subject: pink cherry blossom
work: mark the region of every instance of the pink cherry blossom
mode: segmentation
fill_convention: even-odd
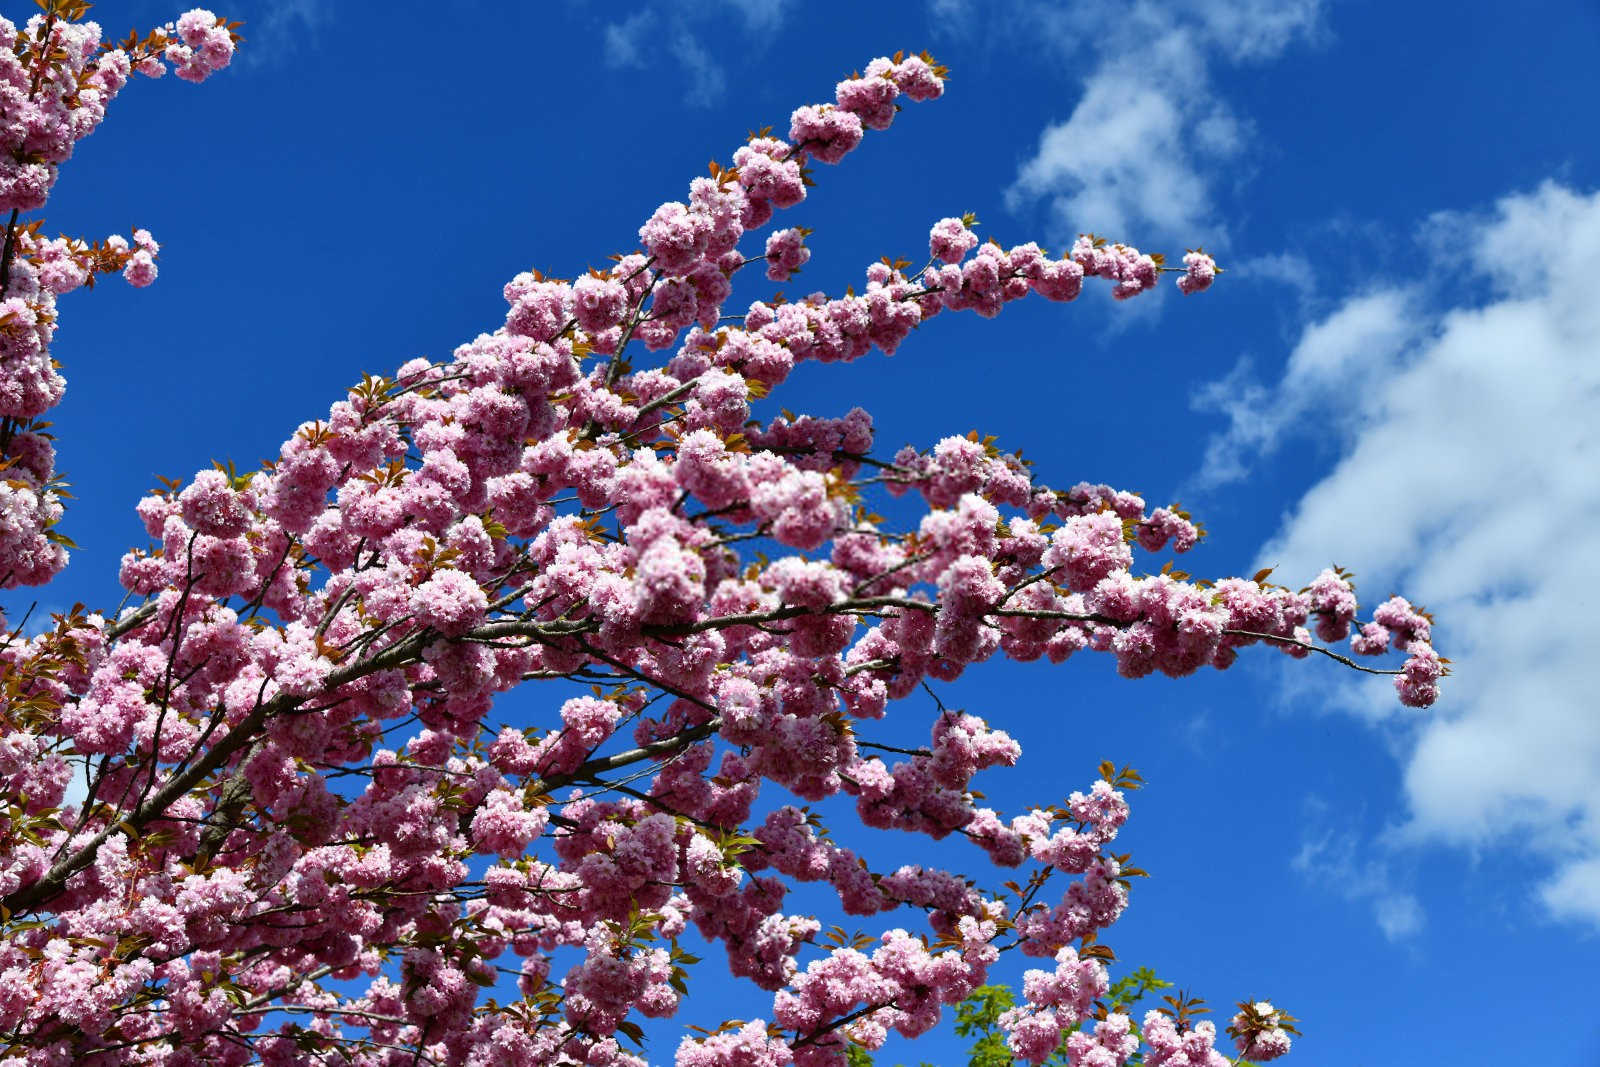
[[[684,1067],[838,1065],[848,1049],[926,1034],[1010,952],[1039,962],[1002,1024],[1018,1059],[1121,1067],[1143,1044],[1149,1065],[1221,1065],[1212,1024],[1110,1012],[1088,1024],[1109,982],[1094,941],[1122,917],[1140,870],[1113,848],[1139,777],[1104,767],[1093,785],[1008,812],[979,804],[978,776],[1003,777],[1022,757],[1004,709],[928,711],[915,739],[887,742],[884,719],[917,715],[917,694],[999,654],[1024,662],[1108,653],[1126,678],[1225,668],[1252,645],[1302,658],[1348,636],[1357,656],[1405,655],[1392,673],[1403,704],[1431,704],[1447,671],[1426,612],[1395,596],[1364,620],[1347,574],[1328,569],[1299,594],[1258,577],[1195,581],[1148,558],[1194,547],[1202,529],[1184,512],[1102,484],[1049,488],[1022,457],[974,431],[883,451],[870,414],[782,413],[767,402],[800,363],[840,364],[899,350],[917,328],[948,312],[993,317],[1032,295],[1065,303],[1098,278],[1120,299],[1150,291],[1164,268],[1155,256],[1086,235],[1063,257],[980,239],[971,216],[933,223],[927,267],[885,257],[867,266],[858,292],[730,301],[764,257],[769,279],[789,279],[811,255],[799,226],[758,232],[805,197],[812,163],[836,164],[908,104],[940,97],[945,73],[930,57],[896,55],[836,84],[832,101],[795,108],[784,140],[758,133],[640,225],[639,245],[573,281],[526,270],[504,284],[505,316],[437,362],[415,358],[357,385],[297,429],[258,473],[213,468],[153,492],[135,510],[153,543],[124,556],[119,575],[133,602],[113,615],[74,610],[0,644],[8,704],[0,731],[0,774],[15,802],[0,841],[0,1028],[36,1063],[403,1062],[631,1065],[660,1061],[660,1049],[630,1052],[640,1021],[684,1014],[694,969],[679,939],[692,926],[727,970],[772,996],[765,1018],[682,1038],[675,1060]],[[68,560],[54,447],[37,420],[62,400],[65,382],[50,356],[60,297],[115,269],[137,286],[153,281],[159,245],[147,230],[90,243],[13,225],[0,309],[0,585],[45,584]],[[47,202],[63,163],[135,72],[199,81],[231,62],[233,25],[195,9],[126,50],[102,47],[99,27],[55,12],[0,26],[1,207],[31,213]],[[851,806],[860,825],[971,845],[975,874],[917,862],[891,866],[837,842],[827,825]],[[1241,1050],[1263,1061],[1287,1051],[1291,1021],[1262,1001],[1233,1021]],[[1209,255],[1189,253],[1179,287],[1198,293],[1219,273]],[[862,939],[824,932],[836,912],[873,921]],[[1028,868],[1028,890],[1005,890],[988,868]],[[536,681],[558,694],[541,703],[507,695]]]

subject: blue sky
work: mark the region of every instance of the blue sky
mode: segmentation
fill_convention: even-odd
[[[62,174],[46,229],[93,236],[148,225],[163,244],[160,282],[142,293],[114,283],[64,300],[57,348],[70,388],[54,419],[76,499],[63,528],[83,547],[40,607],[114,604],[116,559],[143,538],[131,507],[159,476],[182,476],[223,457],[251,466],[360,376],[450,349],[503,321],[502,283],[529,266],[567,277],[637,244],[637,226],[715,160],[879,54],[928,48],[954,72],[944,100],[909,108],[820,183],[784,223],[812,227],[814,259],[789,291],[840,290],[881,254],[918,256],[933,220],[974,210],[986,236],[1060,249],[1084,229],[1169,254],[1202,244],[1229,270],[1207,295],[1012,305],[997,321],[943,315],[888,359],[802,368],[774,401],[817,415],[872,410],[884,451],[976,428],[1026,452],[1048,482],[1104,481],[1194,510],[1211,532],[1184,567],[1217,576],[1274,564],[1296,586],[1333,561],[1352,569],[1367,600],[1402,591],[1437,613],[1436,641],[1458,668],[1437,708],[1417,714],[1330,664],[1255,654],[1226,675],[1124,682],[1097,656],[1058,667],[989,663],[940,694],[1019,737],[1023,764],[978,781],[998,806],[1049,801],[1086,784],[1102,757],[1138,766],[1149,780],[1122,840],[1153,876],[1107,939],[1121,955],[1220,1003],[1268,995],[1307,1021],[1294,1062],[1600,1065],[1592,976],[1600,950],[1600,723],[1590,680],[1600,569],[1600,301],[1600,148],[1581,117],[1600,94],[1600,15],[1592,3],[1454,4],[1308,0],[853,3],[747,0],[429,4],[298,0],[217,9],[247,23],[237,66],[204,86],[138,81]],[[728,988],[714,955],[698,966],[685,1022],[765,1014],[768,999]],[[113,33],[166,20],[177,9],[140,0],[97,8]],[[959,1043],[938,1036],[883,1057],[954,1063]],[[889,733],[914,738],[928,728],[930,701],[899,704]],[[506,700],[504,718],[538,722],[555,704],[533,691]],[[928,857],[911,838],[862,841],[880,856]],[[32,598],[18,590],[3,599],[13,619]]]

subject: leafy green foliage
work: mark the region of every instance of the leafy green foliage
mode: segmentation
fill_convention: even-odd
[[[1011,990],[1003,986],[985,985],[979,987],[956,1007],[956,1034],[963,1037],[977,1037],[969,1053],[969,1067],[1008,1067],[1013,1061],[1005,1041],[1005,1033],[998,1028],[998,1017],[1005,1011],[1015,1006],[1015,997]]]
[[[848,1067],[873,1067],[874,1063],[873,1057],[865,1050],[856,1045],[848,1045],[846,1049],[846,1059]]]

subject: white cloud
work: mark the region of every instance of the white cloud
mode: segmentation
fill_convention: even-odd
[[[1007,198],[1014,212],[1038,200],[1047,203],[1061,240],[1090,229],[1133,243],[1216,243],[1227,236],[1214,211],[1212,188],[1223,164],[1240,159],[1251,140],[1251,128],[1210,85],[1209,65],[1217,59],[1233,63],[1273,59],[1298,38],[1315,34],[1321,0],[1205,0],[1181,6],[1150,3],[1002,4],[1012,22],[1074,57],[1088,48],[1091,67],[1070,117],[1043,130],[1035,156],[1023,164]]]
[[[1558,918],[1582,921],[1600,927],[1600,858],[1570,863],[1560,871],[1558,875],[1547,882],[1540,889],[1541,900],[1550,912]]]
[[[1274,450],[1285,433],[1298,428],[1314,411],[1322,432],[1348,438],[1368,416],[1361,402],[1369,383],[1385,379],[1409,344],[1416,340],[1418,324],[1414,293],[1389,288],[1351,299],[1326,319],[1307,327],[1291,354],[1281,383],[1271,391],[1251,381],[1251,363],[1244,358],[1225,379],[1202,386],[1192,400],[1196,410],[1227,415],[1230,428],[1209,441],[1203,467],[1193,480],[1202,489],[1240,480],[1248,471],[1248,456]]]
[[[1250,449],[1269,450],[1296,434],[1326,441],[1331,426],[1346,434],[1336,466],[1297,503],[1260,557],[1292,581],[1335,560],[1354,569],[1369,602],[1395,589],[1435,611],[1437,645],[1456,665],[1432,714],[1400,717],[1393,693],[1382,684],[1354,687],[1354,700],[1375,717],[1390,716],[1398,731],[1409,817],[1396,839],[1519,847],[1543,858],[1551,873],[1536,894],[1551,915],[1600,924],[1600,723],[1593,676],[1600,654],[1594,619],[1600,605],[1600,307],[1592,292],[1600,270],[1600,198],[1550,183],[1530,193],[1505,198],[1486,216],[1439,215],[1425,231],[1453,306],[1430,314],[1415,289],[1391,288],[1356,297],[1306,331],[1279,386],[1241,399],[1230,427],[1214,442],[1207,469],[1241,466]]]
[[[1138,229],[1153,227],[1164,235],[1198,228],[1209,213],[1209,192],[1185,147],[1186,120],[1174,102],[1135,71],[1104,71],[1092,78],[1070,119],[1045,129],[1036,154],[1023,165],[1007,197],[1013,211],[1034,200],[1048,200],[1055,220],[1072,233],[1090,230],[1133,242]]]

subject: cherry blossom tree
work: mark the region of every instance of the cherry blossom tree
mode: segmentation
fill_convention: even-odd
[[[1225,668],[1252,645],[1392,675],[1403,703],[1428,705],[1444,672],[1424,613],[1393,597],[1362,622],[1348,575],[1328,569],[1298,593],[1256,577],[1197,581],[1153,557],[1188,551],[1202,534],[1186,513],[1101,484],[1052,489],[990,437],[930,435],[926,447],[880,453],[869,413],[774,415],[766,402],[799,363],[892,354],[915,328],[942,314],[998,315],[1016,299],[1071,302],[1098,280],[1120,300],[1148,292],[1169,272],[1185,294],[1207,289],[1218,268],[1194,250],[1179,265],[1087,234],[1063,254],[980,241],[971,218],[934,221],[926,263],[872,262],[859,292],[730,306],[735,280],[787,278],[809,259],[805,229],[771,227],[776,213],[802,202],[818,165],[835,165],[907,104],[940,97],[944,72],[929,56],[894,55],[837,84],[833,102],[797,108],[782,135],[758,133],[643,222],[639,247],[574,280],[523,272],[505,284],[506,320],[437,361],[367,376],[255,472],[213,468],[154,492],[137,509],[152,544],[125,556],[119,577],[135,602],[113,614],[76,610],[4,636],[0,694],[0,1045],[36,1064],[644,1064],[640,1020],[674,1017],[689,987],[691,927],[735,975],[772,994],[769,1017],[682,1035],[678,1065],[820,1065],[930,1030],[1011,951],[1041,961],[998,1022],[1016,1059],[1092,1065],[1229,1063],[1187,1000],[1136,1025],[1110,986],[1103,932],[1122,915],[1138,867],[1112,851],[1138,772],[1105,764],[1083,790],[1010,814],[985,807],[970,786],[977,772],[1016,764],[1020,746],[981,717],[939,709],[917,749],[873,740],[895,702],[998,654],[1021,662],[1105,653],[1127,678]],[[0,19],[0,211],[10,210],[0,273],[0,585],[45,585],[69,558],[46,415],[65,389],[50,355],[59,298],[113,270],[141,287],[156,278],[155,238],[48,239],[35,221],[63,164],[135,73],[199,81],[231,61],[235,26],[202,9],[122,43],[103,41],[82,0],[46,0],[23,28]],[[844,795],[864,828],[970,841],[972,870],[874,869],[805,806]],[[1293,1019],[1264,1002],[1244,1004],[1229,1026],[1238,1054],[1263,1061],[1287,1051]],[[878,933],[853,938],[821,917],[785,911],[785,894],[803,882],[829,889],[840,916],[877,917]],[[549,717],[520,726],[490,726],[496,696],[533,681],[550,683]],[[1393,649],[1400,667],[1358,665]]]

